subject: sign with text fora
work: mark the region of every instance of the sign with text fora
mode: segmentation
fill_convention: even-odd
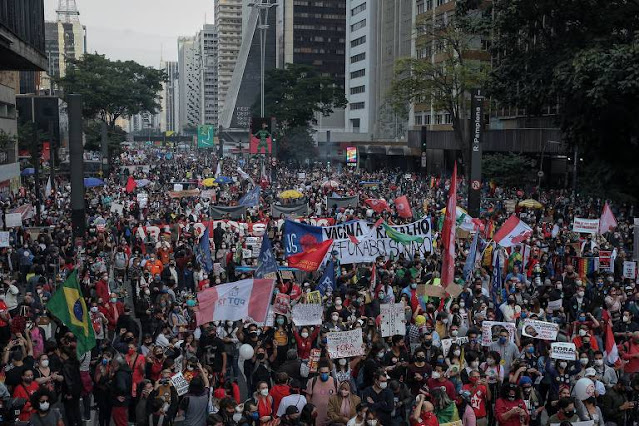
[[[361,329],[355,329],[355,330],[336,332],[331,332],[327,334],[327,346],[330,358],[333,359],[353,357],[360,356],[365,354]]]
[[[555,359],[573,361],[577,359],[576,345],[573,343],[555,342],[551,344],[551,349],[550,358]]]

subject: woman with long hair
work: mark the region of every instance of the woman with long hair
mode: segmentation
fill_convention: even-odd
[[[435,414],[440,424],[444,423],[448,423],[460,420],[456,405],[450,398],[445,390],[441,388],[436,388],[431,390],[432,402],[435,408]]]
[[[356,408],[362,400],[352,392],[350,381],[342,381],[339,385],[338,392],[329,398],[327,416],[329,424],[336,426],[345,426],[351,418],[353,418],[357,413]]]

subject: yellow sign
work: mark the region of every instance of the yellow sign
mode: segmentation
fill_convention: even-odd
[[[306,303],[321,304],[322,298],[320,293],[317,289],[316,291],[310,292],[306,295]]]

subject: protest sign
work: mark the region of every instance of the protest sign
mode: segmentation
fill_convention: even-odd
[[[305,180],[306,178],[306,173],[304,172],[298,172],[298,179],[301,180]]]
[[[482,346],[489,346],[498,339],[499,333],[503,327],[508,331],[511,342],[515,343],[515,334],[516,330],[514,324],[509,322],[482,321]]]
[[[1,232],[0,233],[0,247],[9,247],[10,245],[10,233],[7,231],[3,231]]]
[[[586,233],[590,234],[594,234],[598,233],[599,229],[599,219],[591,219],[581,218],[575,217],[573,223],[573,232]]]
[[[468,337],[460,337],[456,338],[452,338],[442,339],[441,341],[441,345],[444,356],[448,356],[448,353],[453,343],[455,343],[461,346],[465,344],[469,341]]]
[[[277,314],[288,315],[290,308],[290,296],[279,292],[276,296],[272,306],[272,311]]]
[[[624,261],[623,266],[623,277],[626,278],[632,279],[634,280],[636,276],[636,262],[632,261]]]
[[[307,293],[306,298],[306,303],[309,304],[321,304],[322,300],[322,298],[320,293],[318,290]]]
[[[5,214],[6,226],[8,228],[17,227],[21,227],[22,225],[22,217],[21,213],[7,213]]]
[[[139,193],[136,195],[136,199],[138,204],[140,208],[146,208],[148,204],[148,194],[146,193]]]
[[[171,380],[176,391],[179,397],[187,393],[189,388],[189,384],[184,377],[181,371],[171,377]]]
[[[382,337],[387,337],[397,335],[406,335],[406,328],[404,312],[404,305],[401,303],[397,303],[393,304],[380,304],[381,322],[381,329]]]
[[[112,203],[110,207],[110,212],[111,212],[115,213],[121,216],[123,213],[124,205],[120,203]]]
[[[355,330],[336,332],[329,332],[327,335],[327,346],[330,358],[334,360],[340,358],[345,358],[359,356],[365,354],[361,329],[355,329]]]
[[[544,340],[556,340],[559,329],[559,325],[554,323],[535,320],[529,319],[525,319],[522,331],[522,335],[528,337]]]
[[[442,286],[436,285],[432,285],[418,284],[416,292],[418,296],[423,296],[434,297],[439,298],[446,297],[446,290]]]
[[[612,251],[606,250],[600,250],[599,253],[599,262],[598,266],[600,272],[613,272],[612,265]]]
[[[562,298],[557,300],[549,301],[547,305],[547,308],[553,311],[553,312],[561,309],[563,302]]]
[[[248,259],[254,257],[253,254],[253,250],[251,249],[244,249],[243,247],[242,252],[242,258],[244,259]]]
[[[292,319],[295,326],[320,325],[322,324],[322,318],[323,306],[320,304],[303,304],[299,303],[294,305],[292,309]]]
[[[573,361],[577,359],[576,354],[576,347],[574,343],[555,342],[551,344],[551,352],[550,357],[553,359],[557,359]]]
[[[423,238],[423,242],[415,241],[404,244],[387,237],[385,229],[381,226],[371,230],[372,225],[363,220],[352,221],[332,226],[312,226],[287,220],[284,227],[285,255],[287,257],[304,251],[304,246],[310,242],[317,243],[331,239],[334,241],[330,251],[336,251],[341,264],[374,262],[378,256],[387,259],[396,258],[402,253],[408,258],[412,258],[417,254],[424,257],[432,251],[432,239],[430,221],[430,217],[426,216],[418,221],[402,225],[391,226],[392,229],[400,233]]]
[[[311,349],[308,363],[309,371],[310,373],[314,373],[317,372],[319,360],[321,356],[321,350],[319,349]]]

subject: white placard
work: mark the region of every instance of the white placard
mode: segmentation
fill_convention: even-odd
[[[329,332],[327,335],[327,346],[330,358],[333,359],[353,357],[360,356],[365,354],[361,329],[355,329],[355,330],[336,332]]]
[[[529,319],[525,319],[522,330],[522,335],[527,337],[531,337],[537,339],[554,341],[557,337],[559,330],[559,325],[551,322],[547,322]]]
[[[187,393],[189,388],[189,384],[184,377],[181,371],[171,377],[171,380],[177,392],[178,396],[181,396]]]
[[[465,344],[469,341],[468,337],[463,336],[465,337],[452,338],[442,339],[441,341],[441,345],[444,356],[448,356],[448,353],[453,343],[459,344],[460,346]]]
[[[253,250],[249,249],[242,249],[242,256],[244,259],[248,259],[253,257]]]
[[[551,344],[551,352],[550,357],[553,359],[557,359],[573,361],[577,360],[576,353],[576,347],[574,343],[555,342]]]
[[[121,216],[123,213],[124,205],[120,203],[112,203],[110,207],[110,211],[117,214]]]
[[[632,279],[634,280],[636,276],[636,262],[632,261],[624,261],[623,266],[623,277],[626,278]]]
[[[573,232],[586,233],[590,234],[594,234],[598,233],[599,229],[599,219],[591,219],[581,218],[575,217],[573,223]]]
[[[21,227],[22,225],[22,214],[20,213],[6,213],[5,215],[6,221],[6,225],[8,228],[17,227]]]
[[[174,184],[173,187],[173,191],[182,191],[183,189],[183,185],[181,184]]]
[[[322,318],[323,306],[320,304],[306,304],[298,303],[293,306],[292,311],[292,318],[293,322],[296,326],[321,325],[322,323]]]
[[[380,304],[381,324],[381,329],[382,337],[387,337],[397,335],[405,335],[406,331],[404,307],[403,303],[398,303],[394,304]]]
[[[0,231],[0,247],[10,247],[10,232],[6,231]]]
[[[148,194],[146,193],[138,193],[136,197],[137,197],[137,202],[140,208],[146,208],[148,204]]]
[[[298,179],[301,180],[305,180],[306,178],[306,173],[304,172],[298,172]]]
[[[493,330],[497,333],[501,328],[505,328],[509,332],[510,341],[514,343],[515,341],[515,324],[508,322],[482,321],[482,346],[490,346],[493,342]]]
[[[555,311],[560,310],[563,304],[563,300],[561,299],[557,299],[559,300],[550,301],[548,302],[547,307],[549,309],[553,311]]]

